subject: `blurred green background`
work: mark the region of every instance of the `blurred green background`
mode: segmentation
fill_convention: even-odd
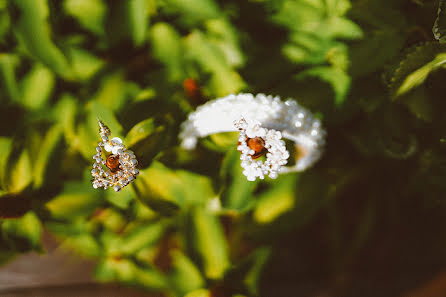
[[[446,296],[446,123],[445,78],[446,47],[442,43],[446,29],[446,6],[443,1],[415,0],[129,0],[0,0],[0,263],[6,263],[18,255],[32,251],[45,253],[40,235],[45,231],[76,253],[97,262],[94,277],[101,282],[118,282],[167,297],[185,296],[190,297],[263,296],[267,297],[322,296],[327,297]],[[275,181],[248,182],[242,174],[234,134],[216,135],[203,139],[196,150],[186,152],[179,147],[178,133],[189,112],[208,100],[239,92],[263,93],[291,97],[318,115],[328,131],[327,144],[323,158],[307,172],[282,175]],[[92,189],[90,172],[98,136],[97,116],[139,157],[141,173],[135,183],[119,192]]]

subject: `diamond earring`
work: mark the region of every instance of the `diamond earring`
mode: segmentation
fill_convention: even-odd
[[[111,131],[103,122],[98,119],[99,128],[99,132],[101,139],[96,148],[96,154],[92,155],[95,161],[91,173],[93,177],[92,183],[94,188],[98,188],[102,187],[105,189],[112,187],[117,192],[130,183],[134,181],[139,172],[136,166],[138,162],[134,153],[126,148],[121,139],[117,137],[110,139]],[[106,156],[107,154],[105,161],[103,158],[103,149]]]

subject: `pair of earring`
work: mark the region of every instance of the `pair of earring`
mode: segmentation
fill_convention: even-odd
[[[310,111],[302,107],[294,99],[289,99],[284,102],[278,97],[269,96],[262,94],[255,95],[249,94],[231,95],[210,101],[197,108],[182,125],[179,137],[183,148],[188,150],[193,149],[196,145],[198,138],[221,132],[240,131],[237,149],[241,154],[240,159],[244,174],[250,182],[268,176],[274,180],[282,173],[303,171],[311,166],[320,158],[325,142],[325,132],[319,120],[313,117]],[[92,172],[93,178],[93,187],[112,187],[116,191],[132,182],[138,174],[137,161],[133,152],[127,149],[119,138],[110,138],[110,129],[98,120],[101,140],[96,148],[96,153],[93,157],[94,161]],[[296,164],[286,167],[290,154],[283,139],[288,139],[294,143]],[[103,149],[110,153],[105,160],[101,157]],[[259,160],[261,156],[265,156],[265,160]]]

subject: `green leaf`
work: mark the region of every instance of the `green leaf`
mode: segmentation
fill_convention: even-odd
[[[412,113],[418,118],[428,122],[432,121],[434,111],[433,106],[428,95],[427,96],[425,88],[417,88],[410,93],[405,99],[404,102]]]
[[[169,129],[172,123],[169,117],[149,118],[135,125],[129,132],[126,137],[127,147],[135,152],[141,167],[146,167],[151,163],[153,159],[161,150],[165,149],[171,139],[169,133]]]
[[[205,275],[211,279],[221,279],[230,265],[227,244],[219,218],[204,208],[196,207],[189,214],[190,226],[185,227],[189,229],[187,232],[189,244],[193,252],[198,257]]]
[[[245,291],[249,291],[250,296],[259,296],[259,287],[262,273],[271,253],[271,248],[267,247],[261,247],[256,249],[251,253],[243,258],[231,271],[226,280],[232,284],[237,287],[245,288],[244,292]]]
[[[429,73],[437,69],[443,65],[445,57],[445,54],[441,53],[446,50],[445,47],[436,43],[427,43],[411,48],[407,53],[392,70],[389,76],[388,82],[391,94],[391,98],[395,99],[400,96],[405,94],[415,87],[421,84],[427,77]]]
[[[10,248],[17,251],[24,252],[33,250],[38,252],[42,252],[42,248],[40,240],[41,236],[42,228],[40,221],[36,215],[32,212],[28,212],[27,214],[22,217],[18,219],[14,219],[3,221],[1,225],[2,237],[7,243]]]
[[[208,149],[218,152],[222,152],[223,153],[234,149],[234,144],[237,143],[239,133],[237,132],[224,132],[222,133],[212,134],[207,137],[205,137],[201,143]]]
[[[104,65],[104,61],[100,59],[94,55],[90,52],[82,49],[74,47],[70,47],[67,51],[67,55],[73,67],[73,71],[77,79],[84,81],[92,78]]]
[[[438,8],[437,13],[437,17],[433,26],[432,31],[434,35],[435,39],[437,39],[440,43],[444,43],[445,42],[446,32],[446,18],[445,14],[446,8],[446,2],[443,0],[439,0]]]
[[[12,148],[12,139],[7,137],[0,137],[0,182],[2,189],[7,189],[7,182],[8,184],[7,176],[8,178],[7,172],[8,174],[7,166],[8,158]]]
[[[203,72],[211,74],[210,82],[209,82],[211,90],[218,96],[224,96],[230,93],[237,93],[246,85],[238,73],[234,70],[232,68],[226,59],[225,53],[216,45],[206,38],[208,37],[199,31],[194,31],[185,38],[185,45],[188,59],[198,64]]]
[[[190,292],[183,297],[212,297],[212,293],[209,290],[205,289],[197,289],[199,290],[195,290],[191,292]]]
[[[108,1],[109,13],[107,16],[106,29],[107,34],[112,45],[114,45],[121,41],[131,41],[134,46],[139,46],[144,43],[147,37],[147,33],[149,17],[148,10],[148,4],[147,0],[128,0],[126,1]]]
[[[204,204],[211,198],[215,196],[210,179],[204,176],[182,170],[172,170],[157,162],[153,162],[149,168],[140,171],[140,174],[133,184],[134,189],[139,200],[151,208],[166,215],[174,214],[178,209],[187,207],[191,205]]]
[[[104,29],[105,17],[107,8],[102,0],[64,0],[64,9],[66,13],[72,16],[79,22],[81,26],[88,30],[97,35],[104,35],[105,33]]]
[[[54,125],[46,134],[41,145],[39,152],[35,159],[35,162],[33,167],[34,183],[34,188],[39,188],[45,185],[53,184],[57,184],[59,182],[55,179],[58,177],[59,169],[61,165],[60,162],[62,151],[63,141],[62,128],[58,125]]]
[[[178,250],[172,250],[171,254],[173,266],[168,274],[169,281],[170,285],[178,296],[183,296],[187,293],[200,288],[204,286],[205,282],[199,270],[191,260],[184,254]]]
[[[270,189],[258,197],[258,202],[253,213],[253,217],[259,224],[266,224],[273,221],[285,213],[291,211],[295,205],[295,185],[298,179],[298,175],[294,174],[289,174],[281,177],[272,185]]]
[[[216,18],[220,16],[220,9],[217,4],[214,0],[166,0],[164,6],[167,11],[172,11],[180,15],[182,21],[188,25],[193,26],[208,19],[212,19]]]
[[[12,170],[10,174],[9,179],[8,191],[12,193],[19,193],[24,189],[33,181],[33,177],[31,165],[31,160],[29,154],[27,150],[23,150],[15,164],[12,168]]]
[[[92,214],[102,203],[98,192],[92,187],[90,182],[86,181],[87,182],[66,182],[62,193],[58,195],[44,205],[54,219],[61,219],[72,220],[77,218],[86,217]]]
[[[99,90],[95,94],[91,102],[92,106],[92,111],[96,112],[100,115],[101,113],[100,108],[104,109],[102,113],[105,113],[107,117],[112,118],[109,114],[111,110],[112,111],[120,110],[124,105],[128,99],[132,86],[125,78],[123,71],[117,71],[109,74],[104,77],[101,82]],[[97,103],[102,104],[98,106]],[[108,119],[104,119],[104,121]]]
[[[19,16],[15,21],[14,30],[18,38],[23,44],[32,56],[33,56],[49,68],[65,79],[70,79],[72,75],[71,69],[65,57],[51,39],[50,35],[51,35],[47,21],[49,10],[47,2],[44,0],[17,0],[12,3],[19,9]]]
[[[396,91],[396,96],[400,96],[405,94],[414,88],[418,86],[424,82],[429,74],[434,71],[445,65],[446,61],[446,54],[440,54],[435,57],[435,59],[430,62],[417,70],[408,75],[402,83],[397,92]]]
[[[180,35],[172,26],[166,23],[159,22],[152,26],[150,33],[151,44],[153,55],[166,66],[168,78],[171,82],[183,81],[186,77],[184,70],[184,66],[183,47]]]
[[[130,187],[127,187],[118,192],[112,191],[106,191],[106,198],[108,202],[117,207],[123,209],[127,209],[131,203],[135,199],[133,191],[131,191]]]
[[[15,70],[19,61],[18,57],[14,55],[10,54],[0,54],[0,74],[2,84],[6,93],[10,100],[17,102],[20,98],[20,94],[18,84],[16,79]]]
[[[207,35],[210,41],[218,47],[224,55],[227,62],[231,67],[239,67],[244,64],[245,58],[239,44],[238,36],[237,31],[231,24],[228,20],[221,18],[206,21],[205,24]]]
[[[63,133],[65,138],[66,144],[73,145],[77,136],[75,125],[76,116],[78,108],[78,103],[75,97],[74,98],[71,94],[65,93],[59,99],[57,103],[53,108],[54,116],[61,127],[63,127]]]
[[[52,93],[54,86],[55,82],[55,78],[52,72],[45,67],[39,64],[35,64],[31,70],[25,77],[21,83],[21,88],[22,92],[20,102],[25,106],[30,109],[36,109],[43,108],[47,103]]]
[[[131,147],[137,143],[145,139],[151,135],[156,129],[155,119],[153,118],[149,118],[139,123],[132,128],[128,133],[126,137],[126,143],[128,147]]]
[[[360,42],[355,43],[350,47],[351,57],[351,66],[350,71],[353,76],[357,77],[369,74],[381,69],[387,64],[391,63],[398,54],[404,45],[408,33],[406,20],[401,11],[387,5],[386,1],[356,1],[353,5],[350,15],[362,27],[367,29],[364,33],[364,39]]]
[[[311,68],[302,72],[297,75],[297,79],[300,79],[308,77],[316,77],[323,81],[324,81],[331,85],[334,91],[335,95],[335,104],[338,106],[342,104],[346,98],[348,92],[350,87],[351,80],[349,75],[341,69],[332,67],[321,66]]]
[[[131,256],[135,254],[141,250],[150,246],[158,242],[163,234],[164,230],[164,226],[159,221],[154,223],[148,224],[142,223],[129,230],[124,234],[120,235],[113,244],[109,244],[107,254],[115,256]]]
[[[96,239],[92,234],[82,233],[83,234],[73,235],[68,237],[62,244],[61,248],[68,248],[72,250],[76,251],[76,253],[84,257],[95,258],[101,257],[103,255],[103,251],[98,243]],[[67,229],[67,226],[63,227]]]
[[[132,285],[136,285],[151,290],[156,290],[165,289],[167,286],[167,281],[163,274],[152,268],[148,267],[142,267],[127,259],[121,259],[109,258],[102,261],[98,266],[95,272],[96,278],[101,281],[120,281]]]
[[[257,186],[258,182],[247,181],[246,177],[243,174],[243,170],[240,164],[240,154],[233,146],[226,155],[223,161],[221,169],[221,175],[223,183],[223,189],[220,195],[221,203],[224,210],[231,210],[239,212],[244,212],[249,210],[255,205],[256,201],[253,195],[253,193]]]

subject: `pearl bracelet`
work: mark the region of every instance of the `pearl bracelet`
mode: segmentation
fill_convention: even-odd
[[[210,101],[198,107],[196,111],[190,114],[188,118],[182,125],[180,134],[181,146],[185,149],[193,149],[196,145],[198,138],[217,133],[236,131],[240,132],[238,149],[241,153],[241,165],[248,180],[263,179],[265,175],[275,179],[279,173],[302,171],[313,165],[321,156],[326,134],[322,127],[321,122],[317,119],[306,109],[297,104],[296,100],[288,99],[283,103],[278,96],[274,97],[261,94],[255,96],[251,94],[232,94],[225,97]],[[292,166],[284,166],[287,162],[289,155],[282,137],[295,142],[296,152],[296,164]],[[266,155],[266,161],[254,160],[262,154]]]

